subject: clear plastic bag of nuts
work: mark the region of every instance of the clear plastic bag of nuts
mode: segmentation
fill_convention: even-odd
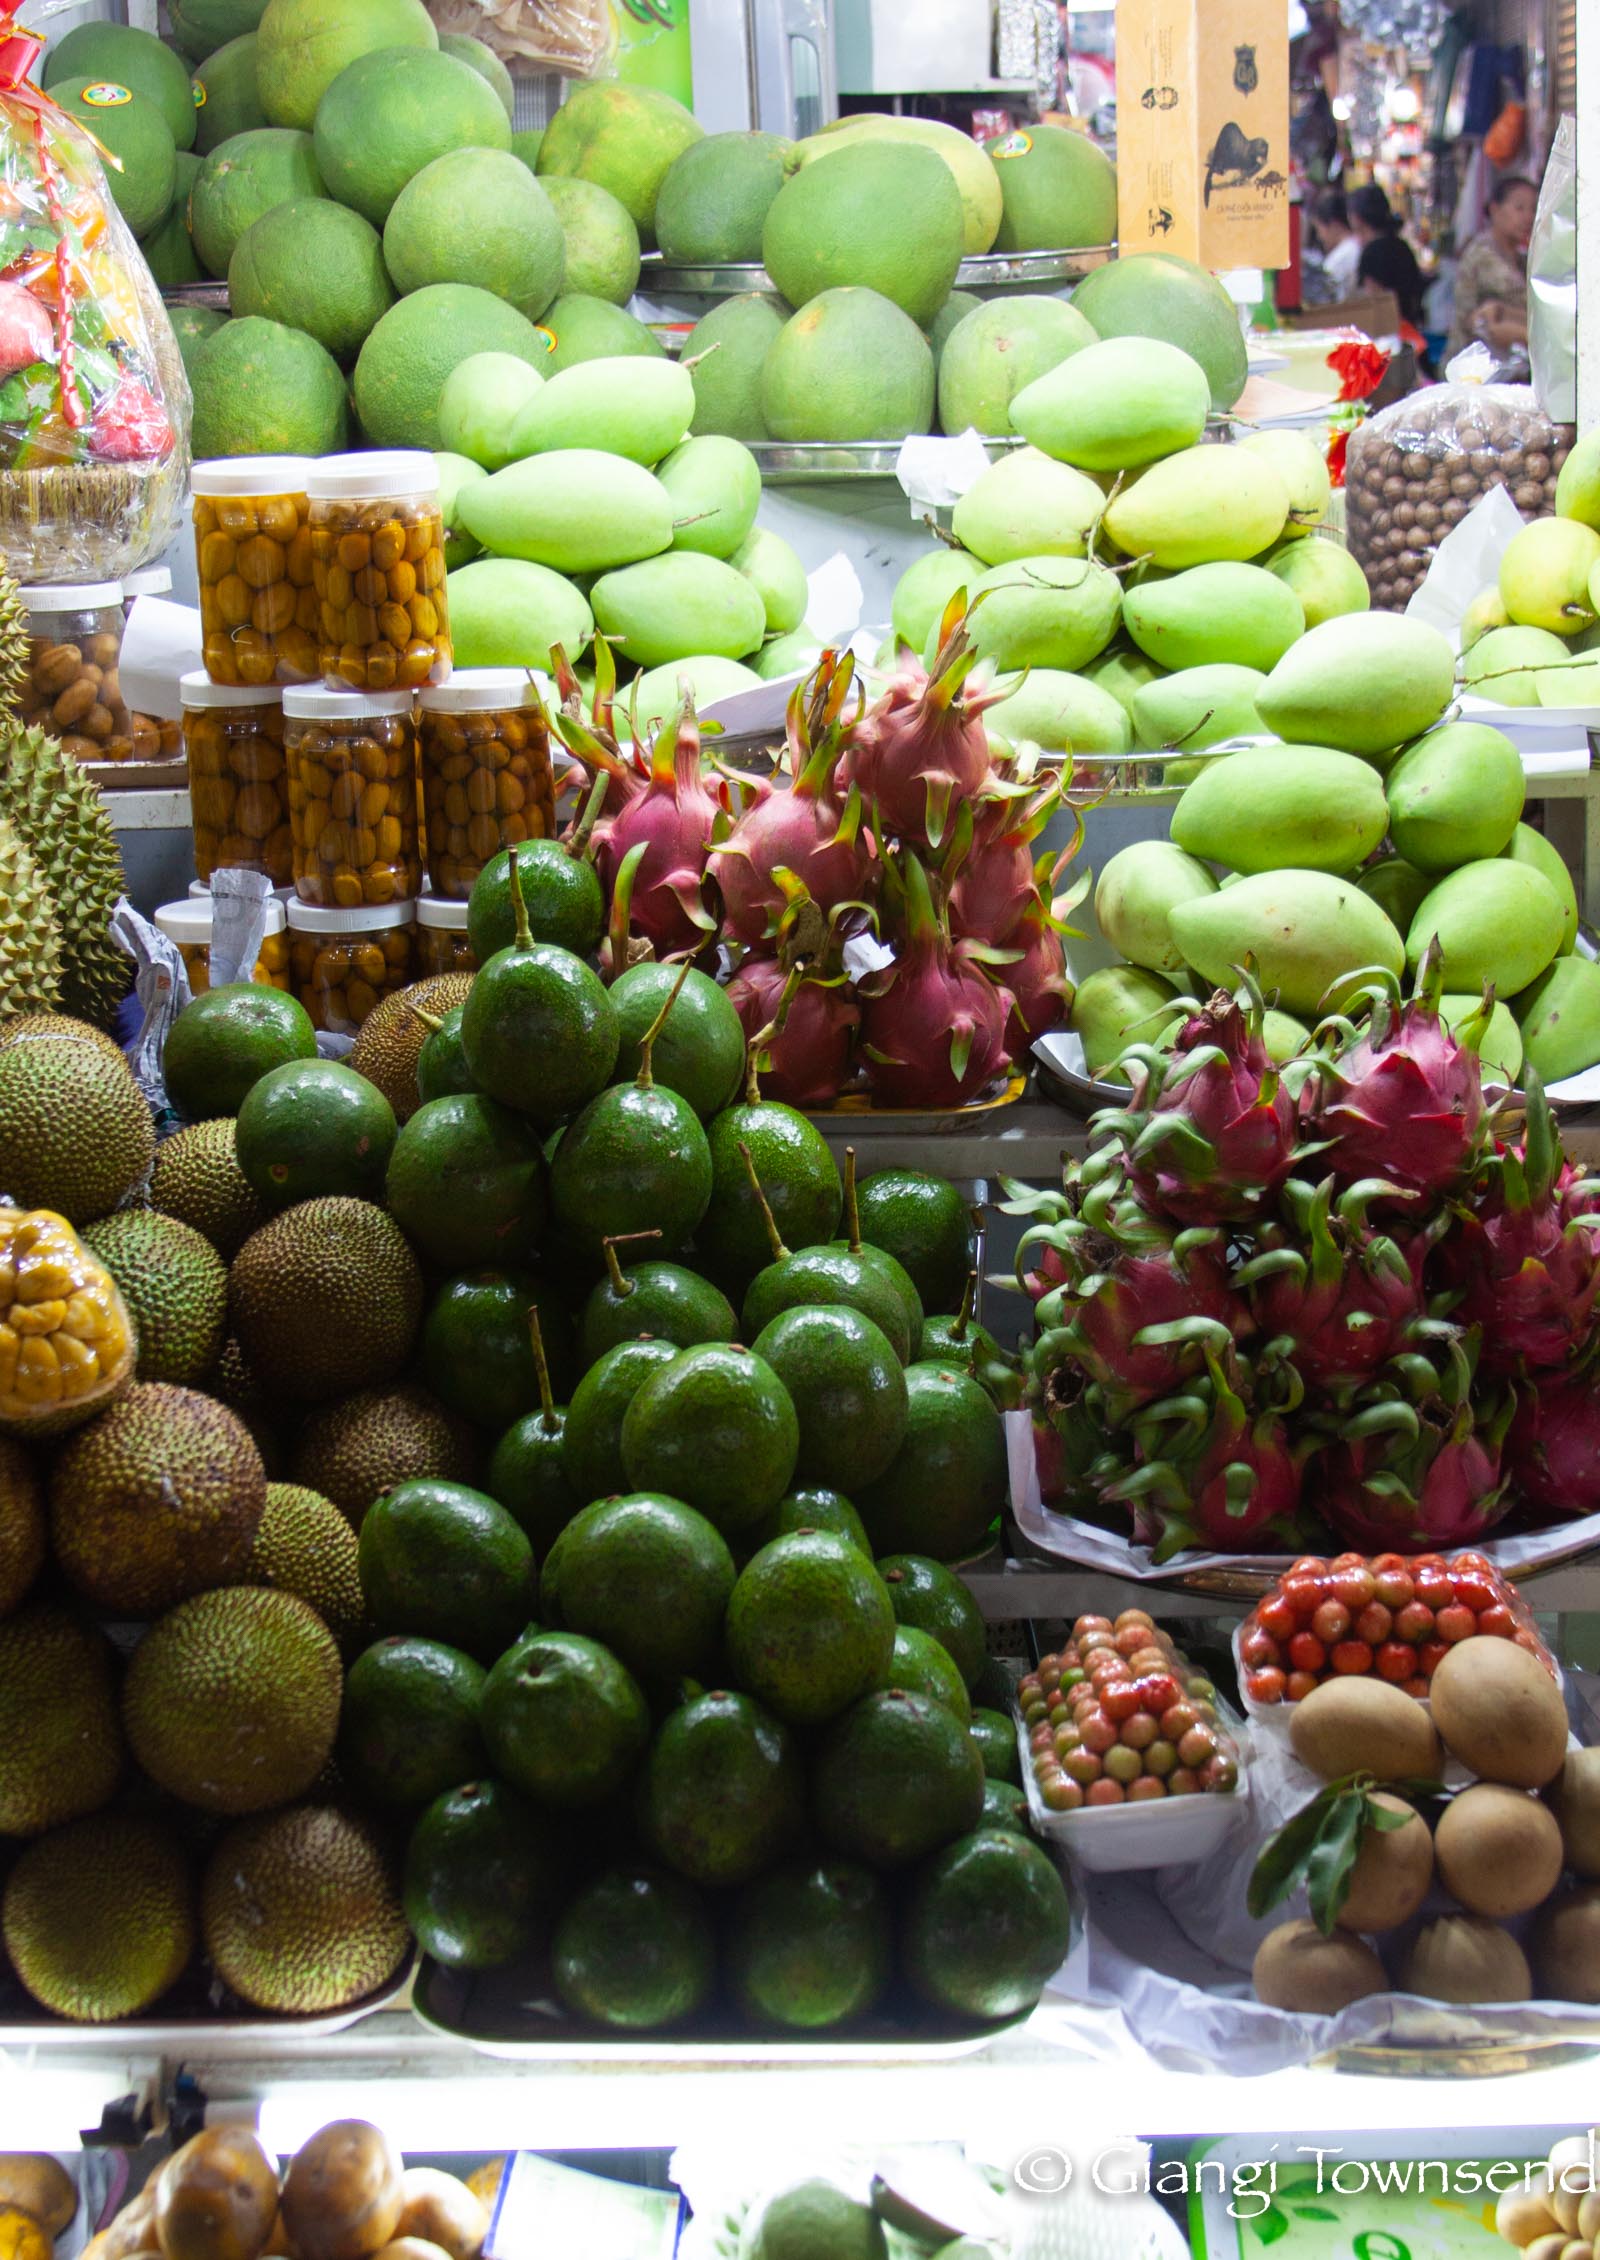
[[[1403,399],[1358,426],[1349,440],[1346,462],[1347,546],[1366,573],[1375,608],[1402,611],[1425,577],[1439,544],[1491,487],[1503,486],[1525,519],[1553,514],[1556,479],[1576,436],[1572,426],[1552,423],[1540,410],[1531,386],[1455,384],[1432,387]]]

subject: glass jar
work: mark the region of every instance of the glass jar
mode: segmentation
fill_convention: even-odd
[[[132,719],[121,697],[118,668],[124,619],[120,583],[38,586],[19,591],[29,622],[28,672],[17,697],[21,721],[59,739],[65,751],[84,761],[118,761],[136,757]],[[138,748],[138,758],[154,758],[156,740]]]
[[[418,978],[457,973],[475,973],[479,965],[467,939],[468,902],[430,894],[422,896],[416,904],[416,961]]]
[[[154,925],[176,943],[186,966],[192,995],[199,996],[209,988],[213,911],[209,896],[192,895],[158,908],[154,914]],[[275,898],[267,904],[265,933],[257,960],[250,977],[253,982],[286,991],[290,988],[290,954],[285,905]]]
[[[276,887],[292,878],[292,848],[281,695],[276,686],[226,686],[215,684],[203,670],[181,677],[182,733],[187,758],[196,872],[202,882],[220,867],[246,868],[264,873]]]
[[[296,900],[287,905],[292,987],[318,1030],[354,1035],[380,1001],[409,984],[413,977],[413,903],[408,901],[364,909],[323,908]]]
[[[194,464],[191,481],[204,667],[215,683],[255,685],[309,681],[317,674],[317,603],[314,591],[306,487],[309,461],[293,455],[220,459]]]
[[[355,694],[310,685],[284,692],[285,740],[294,886],[302,902],[346,909],[412,899],[421,883],[416,737],[410,692]]]
[[[444,540],[437,465],[422,451],[389,451],[326,457],[311,466],[308,475],[312,562],[319,609],[321,672],[327,685],[370,691],[413,690],[449,677],[451,657],[445,589]]]
[[[182,757],[183,747],[180,721],[175,717],[155,716],[130,709],[134,759],[171,761]],[[124,623],[130,621],[135,601],[142,595],[170,599],[173,583],[171,569],[152,564],[124,577],[122,584]]]
[[[426,690],[419,700],[419,738],[429,880],[436,895],[465,898],[483,865],[499,850],[531,838],[551,838],[555,831],[555,792],[547,720],[535,686],[521,669],[459,670],[446,684]]]

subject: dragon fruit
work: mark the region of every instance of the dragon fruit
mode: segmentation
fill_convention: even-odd
[[[1064,1364],[1075,1368],[1105,1392],[1111,1416],[1119,1420],[1135,1407],[1173,1391],[1203,1370],[1207,1356],[1227,1347],[1252,1325],[1248,1305],[1232,1289],[1220,1233],[1195,1227],[1168,1243],[1155,1234],[1128,1245],[1090,1230],[1065,1241],[1063,1260],[1071,1272],[1066,1284],[1042,1297],[1035,1314],[1041,1332],[1034,1359],[1039,1372]]]
[[[1314,1188],[1293,1178],[1284,1187],[1284,1207],[1297,1215],[1295,1233],[1273,1228],[1263,1249],[1236,1272],[1235,1284],[1248,1290],[1257,1325],[1264,1336],[1281,1346],[1309,1389],[1333,1391],[1361,1384],[1432,1322],[1425,1318],[1422,1266],[1438,1232],[1401,1237],[1368,1229],[1364,1213],[1373,1201],[1394,1192],[1386,1180],[1361,1181],[1333,1200],[1335,1182],[1330,1176]]]
[[[677,951],[700,949],[717,928],[705,897],[706,864],[718,818],[726,812],[702,774],[700,731],[688,700],[674,718],[657,732],[646,781],[594,829],[597,866],[610,893],[631,850],[642,845],[645,851],[634,868],[630,912],[633,929],[661,957]],[[586,765],[605,768],[623,790],[627,771],[619,769],[592,732],[564,713],[558,722],[568,746]]]
[[[1163,1562],[1184,1546],[1199,1544],[1220,1551],[1247,1551],[1270,1539],[1298,1551],[1301,1537],[1297,1525],[1307,1440],[1293,1438],[1288,1418],[1297,1401],[1298,1384],[1290,1370],[1259,1359],[1255,1368],[1258,1389],[1284,1373],[1292,1383],[1283,1402],[1248,1403],[1244,1378],[1235,1358],[1207,1349],[1205,1375],[1188,1386],[1182,1395],[1149,1406],[1133,1422],[1141,1464],[1099,1486],[1100,1499],[1132,1508],[1135,1542],[1153,1547],[1155,1561]]]
[[[1590,1365],[1562,1375],[1544,1375],[1518,1389],[1517,1408],[1507,1440],[1507,1460],[1515,1488],[1524,1502],[1556,1514],[1579,1516],[1600,1510],[1600,1388]]]
[[[1331,1060],[1319,1059],[1317,1076],[1304,1089],[1310,1135],[1329,1143],[1327,1166],[1345,1180],[1383,1177],[1407,1193],[1435,1196],[1453,1192],[1476,1166],[1482,1148],[1484,1111],[1479,1057],[1465,1039],[1477,1025],[1476,1019],[1451,1032],[1437,1014],[1442,960],[1432,942],[1420,966],[1413,996],[1403,1007],[1394,997],[1378,996],[1364,1032],[1346,1026],[1348,1042]]]
[[[1077,842],[1062,855],[1052,855],[1035,865],[1031,846],[1061,803],[1060,781],[1054,778],[1037,790],[992,788],[975,802],[965,800],[958,811],[945,870],[949,881],[948,908],[953,932],[1000,946],[1016,937],[1029,911],[1047,889],[1052,871],[1075,852]]]
[[[964,594],[958,591],[942,618],[939,647],[930,673],[909,657],[855,731],[851,745],[850,776],[873,815],[874,827],[916,847],[938,850],[949,834],[954,806],[977,795],[991,775],[992,763],[981,715],[1003,695],[991,689],[973,695],[964,686],[978,655],[964,624]]]
[[[729,981],[726,992],[739,1015],[748,1041],[770,1026],[774,1031],[763,1050],[760,1078],[764,1096],[804,1110],[833,1104],[849,1077],[854,1036],[861,1020],[861,1010],[843,977],[819,977],[796,966],[788,969],[777,957],[752,952]]]
[[[1427,1551],[1469,1544],[1493,1529],[1508,1513],[1514,1498],[1502,1464],[1504,1443],[1515,1405],[1510,1392],[1473,1397],[1473,1374],[1478,1345],[1473,1334],[1451,1340],[1447,1368],[1415,1403],[1384,1382],[1359,1397],[1331,1447],[1319,1454],[1311,1472],[1311,1502],[1346,1542],[1366,1553]]]
[[[993,983],[979,967],[972,943],[952,943],[934,907],[927,875],[916,856],[906,855],[886,882],[899,910],[903,929],[897,961],[866,1001],[862,1030],[864,1062],[873,1093],[887,1104],[934,1109],[957,1107],[976,1095],[1007,1062],[1005,1031],[1012,1004],[1010,991]]]
[[[1074,992],[1058,925],[1042,898],[1036,896],[1020,928],[1013,930],[1010,947],[1019,953],[1003,966],[1004,977],[1013,1002],[1006,1033],[1007,1048],[1014,1058],[1024,1057],[1033,1040],[1061,1023],[1067,1014]]]

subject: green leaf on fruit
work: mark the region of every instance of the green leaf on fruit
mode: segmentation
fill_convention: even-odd
[[[1253,1918],[1262,1919],[1304,1884],[1311,1917],[1324,1936],[1332,1935],[1348,1896],[1352,1876],[1367,1829],[1384,1834],[1404,1826],[1414,1815],[1415,1802],[1441,1793],[1437,1782],[1409,1782],[1398,1786],[1398,1792],[1414,1809],[1399,1812],[1377,1801],[1375,1776],[1359,1771],[1328,1784],[1266,1841],[1253,1869],[1247,1891],[1247,1908]]]

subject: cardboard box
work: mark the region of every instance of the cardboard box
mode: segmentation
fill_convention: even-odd
[[[1289,254],[1289,88],[1283,0],[1118,0],[1116,15],[1119,213],[1119,247],[1122,254],[1159,250],[1183,256],[1212,269],[1281,267]]]

